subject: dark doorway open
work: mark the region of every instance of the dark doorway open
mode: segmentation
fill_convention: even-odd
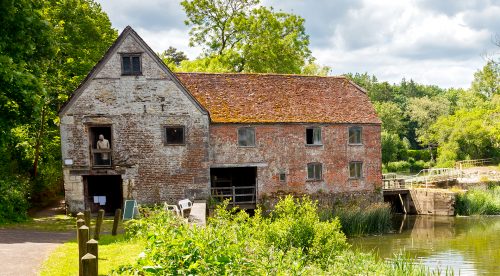
[[[230,204],[233,206],[238,206],[242,209],[255,209],[256,203],[256,193],[257,171],[257,167],[232,167],[230,168],[211,168],[210,172],[211,174],[211,193],[212,197],[218,200],[230,199]]]
[[[122,194],[122,179],[120,175],[101,175],[97,176],[84,176],[85,190],[85,204],[86,208],[90,208],[91,212],[96,212],[100,209],[104,209],[106,213],[114,213],[116,209],[121,208],[123,199]]]

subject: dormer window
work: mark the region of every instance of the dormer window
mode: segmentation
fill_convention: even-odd
[[[139,54],[122,54],[121,59],[122,57],[122,75],[141,75],[142,73],[141,59],[141,55]]]

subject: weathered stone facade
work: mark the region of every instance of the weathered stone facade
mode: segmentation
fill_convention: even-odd
[[[66,201],[71,212],[82,210],[84,206],[84,177],[90,175],[121,175],[123,199],[133,198],[142,203],[151,203],[165,201],[170,198],[178,199],[189,195],[206,193],[209,185],[208,144],[209,118],[207,112],[185,93],[182,86],[175,82],[174,76],[163,68],[135,32],[127,31],[119,38],[120,42],[105,57],[101,63],[73,96],[70,102],[61,112],[61,135],[63,160],[72,159],[72,165],[64,165]],[[111,126],[112,167],[95,169],[91,163],[90,148],[96,146],[91,146],[89,128],[93,126]],[[142,75],[134,76],[125,76],[121,74],[120,53],[141,53],[142,65]],[[185,145],[165,145],[165,132],[163,128],[167,125],[182,125],[186,127]]]
[[[66,199],[70,212],[81,211],[93,204],[93,196],[104,193],[98,189],[108,180],[119,181],[121,188],[113,190],[109,196],[119,196],[121,201],[125,199],[135,199],[140,203],[159,203],[167,201],[172,203],[181,198],[208,198],[211,185],[211,169],[247,167],[256,168],[256,198],[258,203],[267,198],[289,193],[319,195],[320,197],[351,194],[370,196],[381,187],[381,167],[380,122],[363,91],[345,79],[313,78],[291,79],[300,90],[301,83],[307,82],[309,89],[315,90],[318,81],[329,82],[328,89],[339,90],[338,95],[326,91],[313,96],[317,104],[322,104],[322,95],[327,95],[329,101],[340,101],[339,107],[327,106],[328,116],[324,116],[321,110],[312,110],[308,116],[312,121],[300,121],[301,111],[293,107],[280,107],[272,116],[287,115],[286,120],[271,122],[232,122],[231,118],[241,120],[248,117],[244,112],[228,106],[234,98],[227,96],[221,104],[214,102],[210,107],[202,92],[192,93],[197,84],[172,73],[132,29],[127,27],[109,51],[90,73],[60,113],[61,123],[61,138]],[[104,167],[96,167],[92,160],[95,147],[95,136],[102,133],[92,133],[95,128],[110,130],[112,164]],[[141,75],[122,75],[122,54],[132,53],[141,57]],[[176,145],[166,145],[166,126],[182,126],[185,134],[184,142]],[[255,146],[245,147],[238,146],[238,131],[239,127],[253,127],[255,131]],[[306,145],[306,129],[310,127],[320,127],[322,141],[321,145]],[[322,163],[322,177],[318,180],[308,180],[307,163]],[[348,131],[351,126],[361,127],[362,131],[362,144],[349,144]],[[349,163],[354,161],[363,163],[361,177],[353,178],[349,176]],[[229,123],[215,121],[210,115],[218,111],[217,120],[224,119],[222,111],[227,110]],[[293,77],[275,75],[271,77],[284,82]],[[224,75],[217,75],[217,82],[228,83]],[[237,80],[229,85],[231,89],[239,89]],[[256,118],[266,118],[264,109]],[[96,181],[101,176],[101,182],[90,185],[88,181]],[[279,179],[281,174],[285,174],[285,180]],[[259,76],[248,76],[255,81]],[[245,107],[245,103],[236,103],[241,107]],[[326,117],[324,122],[314,121]]]

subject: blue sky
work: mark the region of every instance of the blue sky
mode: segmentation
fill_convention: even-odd
[[[262,0],[262,5],[275,7],[274,9],[297,14],[305,18],[306,31],[310,37],[310,49],[319,64],[332,67],[332,75],[356,72],[374,74],[380,81],[399,82],[402,78],[411,79],[424,84],[434,84],[443,87],[469,87],[473,74],[485,64],[484,55],[499,54],[500,48],[492,44],[496,36],[500,36],[500,0],[375,0]],[[185,14],[177,0],[97,0],[108,15],[114,27],[121,31],[127,24],[133,27],[155,51],[160,52],[172,46],[184,51],[190,59],[196,58],[201,49],[188,47],[189,28],[184,25]]]

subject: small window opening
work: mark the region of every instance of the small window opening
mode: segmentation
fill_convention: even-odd
[[[307,165],[308,175],[308,180],[321,180],[322,178],[322,164],[320,163],[310,163]]]
[[[361,144],[362,142],[362,129],[359,127],[350,127],[349,130],[349,144]]]
[[[286,173],[282,172],[279,174],[279,178],[280,182],[285,182],[286,180]]]
[[[349,165],[349,177],[355,179],[363,178],[362,177],[362,162],[350,162]]]
[[[112,147],[111,126],[96,126],[94,127],[90,127],[89,130],[91,146],[91,151],[92,163],[94,167],[107,167],[112,165]]]
[[[141,63],[141,59],[140,55],[136,54],[134,55],[122,55],[122,75],[140,75],[142,72]]]
[[[246,147],[250,147],[255,146],[255,128],[251,127],[243,127],[238,129],[238,145],[241,146]]]
[[[167,126],[166,129],[166,144],[169,145],[180,145],[185,144],[185,130],[184,126]]]
[[[315,128],[307,128],[306,131],[306,144],[309,145],[320,145],[322,144],[321,137],[321,128],[317,127],[313,127]]]

